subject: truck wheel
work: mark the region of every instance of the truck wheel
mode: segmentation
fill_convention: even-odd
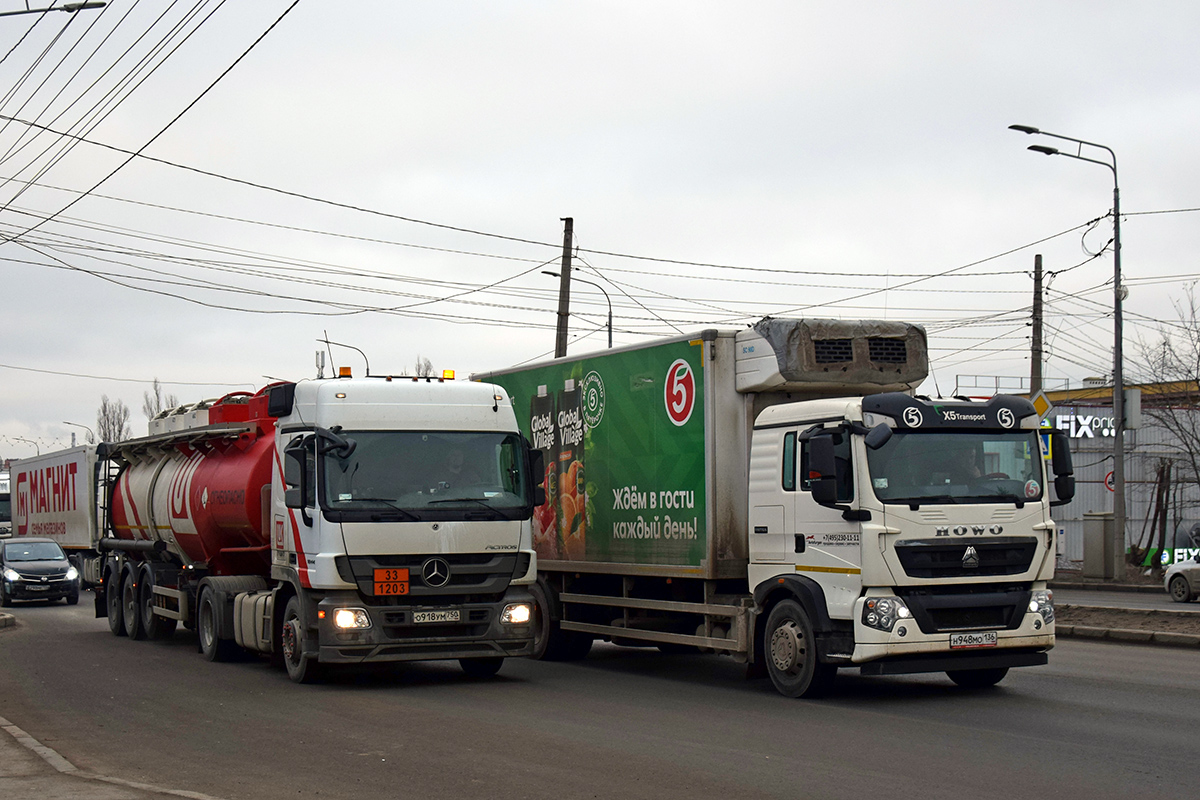
[[[487,657],[481,658],[459,659],[460,667],[469,677],[479,679],[490,678],[496,675],[505,660],[501,657]]]
[[[947,671],[947,675],[955,684],[968,689],[979,689],[993,687],[1007,675],[1008,667],[984,669]]]
[[[1175,575],[1169,583],[1169,595],[1173,601],[1181,603],[1186,603],[1191,601],[1192,595],[1191,589],[1186,578],[1182,575]]]
[[[168,638],[174,634],[177,626],[177,620],[160,616],[154,613],[154,583],[153,570],[145,569],[142,573],[138,588],[139,600],[138,604],[143,628],[147,637],[155,640]]]
[[[142,618],[139,607],[139,594],[136,576],[132,570],[124,574],[121,584],[121,608],[125,632],[129,639],[138,640],[146,638],[146,633],[142,623]]]
[[[534,598],[535,605],[534,624],[534,648],[531,657],[538,660],[557,661],[567,661],[580,660],[587,656],[592,646],[593,637],[589,634],[561,630],[560,621],[555,617],[553,609],[557,597],[553,589],[538,581],[530,586],[530,591]]]
[[[836,666],[819,663],[810,620],[800,604],[793,600],[782,600],[769,613],[765,631],[765,649],[767,670],[774,685],[781,694],[793,698],[818,696],[829,688],[836,674]]]
[[[537,581],[530,586],[530,592],[534,599],[534,617],[533,621],[534,643],[531,658],[552,661],[562,660],[564,648],[564,633],[559,629],[558,621],[554,616],[551,602],[552,590]]]
[[[281,650],[285,667],[291,680],[297,683],[312,683],[319,679],[320,665],[316,658],[306,658],[304,654],[307,634],[301,615],[301,601],[293,595],[287,602],[284,613],[281,635]]]
[[[104,571],[104,588],[108,621],[110,630],[114,635],[121,636],[126,635],[122,613],[121,592],[122,588],[119,572],[110,568]]]
[[[214,591],[209,588],[203,588],[197,608],[197,629],[200,651],[207,661],[230,661],[237,647],[232,641],[218,638],[218,615],[220,611],[217,605]]]

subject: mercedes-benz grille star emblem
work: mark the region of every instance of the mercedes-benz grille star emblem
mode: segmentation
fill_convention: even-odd
[[[450,576],[450,570],[448,562],[441,558],[430,558],[423,563],[421,570],[421,576],[426,585],[434,588],[438,588],[444,586],[448,583]]]

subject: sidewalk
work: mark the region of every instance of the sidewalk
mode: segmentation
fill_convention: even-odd
[[[92,800],[149,800],[153,798],[182,797],[194,800],[218,800],[202,793],[165,789],[81,771],[52,749],[44,746],[5,718],[0,719],[0,798],[37,798],[41,800],[75,800],[84,796]]]

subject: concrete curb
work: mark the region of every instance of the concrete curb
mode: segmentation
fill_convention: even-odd
[[[1200,635],[1125,629],[1114,629],[1075,625],[1066,625],[1058,623],[1055,628],[1056,636],[1072,638],[1083,638],[1112,641],[1124,643],[1140,643],[1163,646],[1194,648],[1200,648]]]
[[[1057,589],[1091,591],[1126,592],[1148,594],[1166,594],[1163,585],[1117,583],[1100,581],[1072,580],[1053,580],[1048,583],[1048,587],[1053,590]]]
[[[0,629],[9,627],[15,625],[15,618],[10,614],[0,612]]]

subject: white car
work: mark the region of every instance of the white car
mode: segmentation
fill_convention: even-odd
[[[1164,577],[1164,586],[1171,599],[1177,602],[1189,602],[1200,596],[1200,554],[1192,559],[1175,563],[1168,568]]]

